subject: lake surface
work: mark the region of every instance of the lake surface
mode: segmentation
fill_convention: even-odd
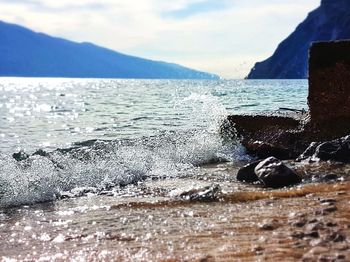
[[[8,240],[0,243],[0,254],[7,258],[32,259],[89,259],[93,249],[103,257],[103,251],[126,260],[140,260],[145,257],[140,247],[150,239],[160,237],[164,230],[178,230],[176,219],[193,218],[193,210],[203,213],[211,206],[184,207],[172,214],[151,208],[156,203],[174,203],[183,192],[219,185],[224,194],[255,191],[256,187],[237,183],[233,174],[249,159],[238,141],[228,141],[219,134],[220,125],[228,114],[254,113],[278,110],[282,107],[307,110],[307,80],[264,81],[232,80],[210,81],[59,79],[0,78],[0,234]],[[207,220],[192,220],[188,226],[188,234],[205,231],[210,224]],[[31,155],[39,149],[46,151],[19,162],[13,158],[12,154],[21,150]],[[175,243],[170,241],[162,244],[166,253],[171,256]],[[162,224],[170,214],[173,218],[171,228]],[[109,242],[113,229],[119,232],[113,240],[113,245]],[[228,217],[218,216],[218,221],[227,221]],[[232,211],[239,207],[232,203]],[[118,248],[115,243],[124,244]]]
[[[0,83],[0,136],[2,142],[0,148],[0,175],[2,194],[0,205],[11,206],[53,200],[65,193],[87,187],[100,191],[104,189],[148,179],[190,177],[197,173],[196,167],[207,164],[228,161],[234,162],[248,158],[237,141],[225,141],[219,133],[220,125],[228,114],[252,113],[277,110],[281,107],[306,108],[307,82],[303,80],[259,81],[234,80],[230,81],[184,81],[64,79],[3,78]],[[70,147],[76,147],[75,152],[65,153],[57,150],[49,157],[42,154],[33,156],[26,161],[18,162],[12,158],[12,154],[21,150],[30,154],[41,148],[47,152]]]
[[[93,139],[132,139],[157,135],[167,132],[173,132],[193,130],[208,130],[213,131],[222,118],[231,113],[245,113],[267,111],[274,111],[281,107],[287,107],[299,109],[307,107],[307,80],[277,80],[265,81],[239,80],[219,81],[113,80],[75,79],[0,78],[0,136],[2,141],[0,151],[4,153],[12,153],[21,149],[30,152],[39,148],[54,149],[58,147],[66,147],[75,142]]]

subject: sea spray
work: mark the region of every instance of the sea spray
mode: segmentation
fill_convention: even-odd
[[[12,206],[53,200],[61,197],[80,196],[86,193],[98,193],[115,187],[138,183],[146,179],[164,179],[191,176],[195,171],[195,167],[206,164],[238,159],[238,155],[242,153],[239,144],[230,143],[224,144],[218,132],[218,120],[225,116],[226,112],[216,99],[207,95],[200,95],[192,94],[183,101],[191,100],[195,113],[191,116],[202,118],[203,123],[207,123],[207,128],[198,130],[194,129],[189,129],[185,131],[170,131],[154,136],[144,137],[136,139],[128,139],[109,141],[97,141],[88,146],[82,146],[65,150],[56,150],[48,154],[34,155],[25,160],[17,162],[12,158],[1,154],[0,170],[1,188],[0,206]]]
[[[277,81],[185,81],[162,80],[36,79],[27,79],[5,78],[0,84],[1,95],[0,100],[0,136],[2,140],[0,158],[0,207],[20,205],[54,200],[61,197],[78,196],[91,193],[95,194],[132,184],[135,191],[142,186],[142,181],[198,177],[200,168],[204,165],[224,161],[236,161],[246,157],[240,145],[234,141],[224,140],[218,131],[222,120],[230,113],[242,113],[256,111],[273,110],[281,106],[292,107],[296,105],[304,106],[307,94],[307,81],[290,81],[282,85]],[[41,148],[50,153],[30,156],[28,159],[18,162],[10,156],[19,148],[30,154]],[[277,92],[281,99],[274,101]]]

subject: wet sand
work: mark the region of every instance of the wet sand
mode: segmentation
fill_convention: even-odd
[[[57,261],[69,260],[90,261],[215,261],[344,261],[350,261],[350,183],[346,178],[336,182],[310,183],[293,188],[278,190],[268,190],[252,186],[243,185],[227,177],[232,171],[231,167],[224,165],[204,168],[202,175],[193,180],[154,181],[144,185],[142,194],[135,194],[135,188],[126,188],[121,191],[119,196],[92,195],[31,206],[3,210],[0,214],[0,252],[2,259]],[[174,185],[196,183],[213,183],[220,183],[224,191],[219,200],[210,202],[187,201],[169,197],[168,193]]]

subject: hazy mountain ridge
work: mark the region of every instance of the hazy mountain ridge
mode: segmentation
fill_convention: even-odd
[[[311,43],[317,41],[324,41],[346,39],[350,38],[350,0],[322,0],[320,7],[309,13],[306,19],[297,27],[295,31],[282,42],[280,44],[272,56],[265,60],[256,64],[247,77],[249,79],[292,79],[307,78],[308,74],[308,51]]]
[[[59,38],[54,37],[41,33],[37,33],[21,26],[7,23],[0,21],[0,76],[43,77],[71,77],[94,78],[131,78],[160,79],[219,79],[217,75],[211,74],[190,69],[176,64],[150,60],[133,56],[127,55],[89,43],[79,43]]]

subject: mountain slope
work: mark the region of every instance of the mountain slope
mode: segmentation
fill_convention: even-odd
[[[278,47],[272,56],[264,61],[256,63],[254,67],[246,78],[250,79],[289,79],[307,78],[308,74],[308,52],[310,44],[315,41],[324,41],[346,39],[350,38],[350,0],[322,0],[320,7],[310,13],[307,17],[296,29],[290,36],[280,43]]]
[[[174,64],[158,61],[153,61],[123,54],[88,43],[78,43],[59,38],[52,37],[41,33],[37,33],[23,27],[17,25],[5,23],[0,21],[0,76],[47,77],[118,78],[181,79],[217,79],[218,76],[194,70]]]

